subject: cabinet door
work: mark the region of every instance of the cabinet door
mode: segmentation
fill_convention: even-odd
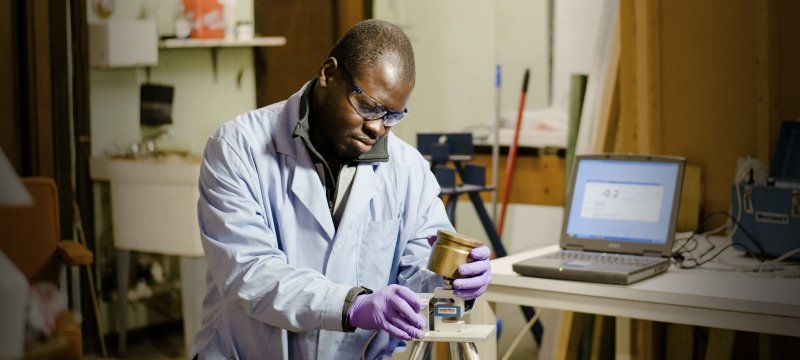
[[[254,0],[254,18],[256,33],[262,35],[279,35],[287,37],[287,44],[281,47],[269,48],[258,48],[255,53],[256,87],[257,106],[261,107],[285,99],[298,90],[301,85],[313,77],[337,40],[355,23],[371,16],[371,0],[298,0],[292,1]]]

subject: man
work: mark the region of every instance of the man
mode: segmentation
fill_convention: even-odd
[[[209,139],[201,168],[198,210],[202,241],[209,267],[202,328],[196,338],[192,355],[201,358],[273,359],[278,358],[329,359],[356,359],[365,351],[370,357],[390,353],[397,341],[422,337],[424,320],[417,312],[424,305],[415,292],[430,292],[442,283],[442,278],[426,269],[431,247],[427,240],[439,229],[452,229],[438,195],[439,187],[420,153],[388,131],[407,114],[406,105],[415,83],[414,53],[407,37],[398,27],[382,21],[368,20],[357,24],[336,44],[314,78],[290,99],[240,116],[220,127]],[[463,264],[460,272],[465,278],[455,281],[456,294],[470,300],[482,294],[489,282],[488,248],[482,247],[472,252],[473,263]]]

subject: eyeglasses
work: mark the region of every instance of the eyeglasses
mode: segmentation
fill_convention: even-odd
[[[341,63],[340,66],[349,79],[353,90],[349,95],[349,102],[361,116],[368,120],[374,120],[383,119],[384,126],[389,127],[394,126],[401,122],[408,113],[408,108],[401,112],[397,112],[386,108],[373,98],[365,93],[361,88],[356,85],[353,78],[349,72]]]

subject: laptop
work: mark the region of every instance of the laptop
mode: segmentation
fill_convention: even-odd
[[[561,249],[554,253],[546,254],[515,263],[512,268],[516,272],[525,276],[617,284],[629,284],[666,271],[669,266],[678,212],[685,160],[679,157],[617,154],[576,155],[568,186],[568,192],[565,204],[565,215],[559,244]]]

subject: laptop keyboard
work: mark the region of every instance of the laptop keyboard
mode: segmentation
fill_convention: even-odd
[[[637,256],[621,255],[617,254],[571,251],[560,251],[546,256],[546,258],[562,260],[577,260],[591,262],[601,264],[609,264],[635,266],[646,266],[662,260],[659,258]]]

